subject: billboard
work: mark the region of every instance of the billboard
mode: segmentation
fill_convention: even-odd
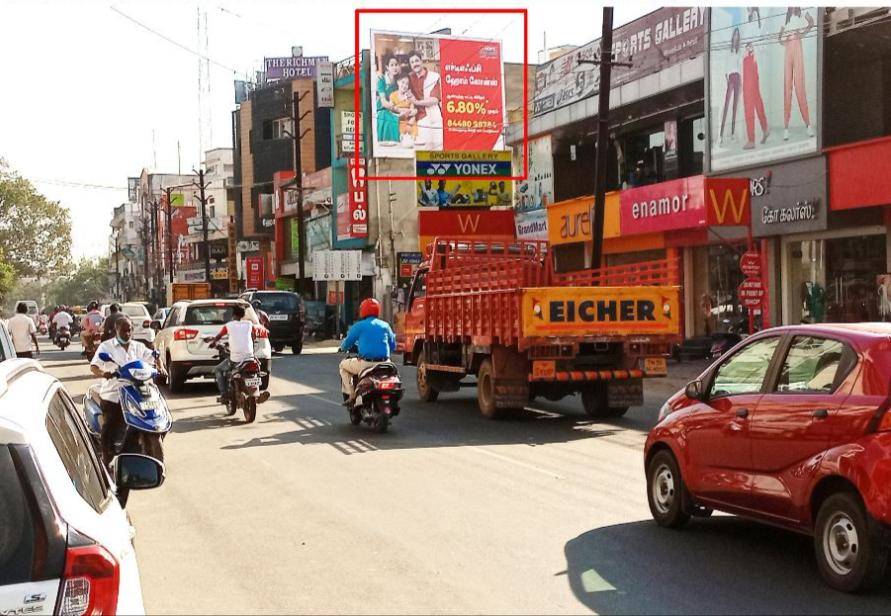
[[[710,170],[717,171],[755,165],[817,151],[818,110],[818,42],[820,34],[820,10],[812,7],[748,7],[742,8],[716,7],[711,10],[710,47],[707,90],[710,126]]]
[[[493,150],[502,148],[503,140],[502,134],[505,120],[502,53],[500,41],[464,38],[445,35],[424,35],[371,31],[372,85],[374,101],[372,105],[372,143],[376,157],[411,158],[416,150],[446,151],[463,150]]]
[[[426,179],[417,181],[417,202],[420,207],[510,206],[512,202],[511,159],[511,151],[418,151],[416,155],[416,175]],[[491,179],[473,179],[484,176]],[[496,180],[497,176],[505,179]]]
[[[611,85],[613,89],[657,72],[682,61],[703,54],[704,44],[706,7],[663,7],[613,31],[613,58],[619,62],[631,62],[629,67],[616,66],[612,68]],[[578,60],[592,60],[599,55],[600,38],[537,68],[532,115],[538,116],[594,95],[599,91],[599,65],[579,64]]]
[[[554,187],[553,164],[551,136],[542,137],[530,140],[528,144],[528,152],[529,160],[527,180],[518,181],[514,195],[514,206],[517,211],[530,211],[544,208],[554,202]],[[515,175],[519,176],[523,174],[522,148],[516,148]]]
[[[328,56],[299,56],[295,57],[286,57],[264,58],[266,77],[268,81],[281,79],[285,80],[296,79],[315,79],[317,75],[317,69],[320,64],[330,61]]]
[[[337,195],[337,241],[343,241],[353,239],[364,239],[368,237],[368,210],[366,170],[364,160],[360,159],[359,167],[356,167],[354,158],[349,158],[347,173],[347,195]]]
[[[509,210],[423,210],[418,213],[419,250],[423,252],[430,241],[435,237],[492,239],[503,241],[511,241],[516,239],[514,213]]]

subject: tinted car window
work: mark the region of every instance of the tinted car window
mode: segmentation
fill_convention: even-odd
[[[222,325],[233,319],[232,314],[233,304],[216,305],[212,304],[208,305],[190,306],[186,309],[183,325]],[[246,307],[246,317],[255,322],[258,320],[252,308]]]
[[[851,362],[842,360],[853,353],[842,342],[824,338],[805,336],[795,336],[782,365],[776,388],[777,392],[832,393],[840,379],[840,369],[844,363],[846,367]],[[846,375],[849,368],[845,368]]]
[[[75,488],[82,498],[98,512],[106,498],[105,487],[90,451],[91,445],[85,440],[57,391],[50,403],[46,424],[47,430]]]
[[[268,312],[290,312],[297,311],[299,307],[299,301],[297,296],[289,293],[263,293],[254,295],[254,299],[261,301],[261,310]]]
[[[32,562],[38,550],[39,520],[29,506],[23,482],[14,465],[9,447],[0,445],[0,586],[30,581],[31,577]]]
[[[779,341],[779,337],[772,337],[759,340],[748,345],[737,352],[724,362],[718,369],[711,388],[710,397],[716,397],[749,393],[755,393],[760,391],[771,360]]]

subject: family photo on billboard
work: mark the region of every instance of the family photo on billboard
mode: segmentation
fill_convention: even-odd
[[[725,170],[817,151],[816,121],[818,117],[817,100],[819,9],[810,7],[716,7],[712,9],[709,80],[712,170]]]
[[[410,159],[416,150],[439,151],[446,149],[461,150],[500,149],[504,124],[503,77],[500,42],[446,36],[380,32],[372,31],[372,87],[374,100],[372,106],[372,133],[375,156]]]

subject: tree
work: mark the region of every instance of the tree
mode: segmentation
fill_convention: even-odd
[[[45,277],[63,272],[71,260],[71,224],[69,211],[57,202],[49,200],[38,192],[30,182],[13,171],[4,160],[0,159],[0,244],[4,249],[5,260],[12,268],[17,277]]]
[[[7,262],[3,255],[2,251],[0,251],[0,305],[5,304],[10,298],[10,293],[15,286],[16,278],[12,265]]]
[[[85,306],[92,300],[101,300],[109,296],[111,287],[108,269],[108,260],[105,256],[98,259],[82,259],[74,267],[72,273],[56,279],[50,284],[47,294],[49,304],[54,305],[65,304],[71,306],[81,305]]]

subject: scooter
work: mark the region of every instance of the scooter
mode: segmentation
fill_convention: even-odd
[[[102,361],[112,363],[117,367],[113,377],[125,382],[120,391],[120,403],[124,419],[123,429],[114,435],[113,448],[114,456],[109,470],[116,483],[118,499],[122,507],[126,506],[130,489],[148,489],[160,486],[166,477],[162,442],[171,428],[173,420],[167,405],[154,380],[158,373],[154,367],[140,360],[135,360],[122,366],[115,363],[111,356],[103,352],[98,356]],[[83,402],[83,415],[98,454],[102,458],[101,433],[103,418],[99,395],[101,384],[96,384],[89,388]]]
[[[256,358],[252,357],[232,367],[227,377],[228,381],[228,398],[226,402],[227,416],[235,415],[239,408],[243,409],[245,423],[251,423],[256,419],[257,405],[268,400],[269,394],[261,391],[262,378],[267,375],[262,370],[259,362]],[[227,342],[221,341],[214,345],[218,352],[220,362],[229,357],[229,346]],[[214,338],[207,338],[205,342],[210,342]]]
[[[37,327],[38,334],[43,335],[47,335],[48,331],[47,323],[48,319],[47,319],[46,315],[40,315]]]
[[[101,342],[101,332],[97,331],[91,333],[86,346],[84,349],[84,354],[88,362],[92,360],[98,347]]]
[[[59,348],[59,349],[64,351],[70,344],[71,334],[70,328],[66,326],[57,327],[57,331],[55,337],[54,342]]]
[[[352,425],[366,424],[372,428],[378,433],[385,433],[389,426],[390,421],[400,413],[399,401],[405,393],[397,367],[394,363],[387,361],[375,365],[363,371],[357,376],[353,376],[353,386],[356,393],[355,399],[352,404],[347,407]]]

